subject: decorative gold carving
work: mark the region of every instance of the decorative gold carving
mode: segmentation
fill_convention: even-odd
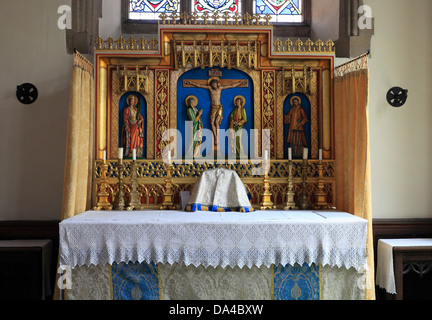
[[[216,41],[212,40],[204,41],[198,41],[194,40],[188,42],[183,40],[179,41],[173,40],[172,44],[174,55],[174,65],[176,69],[181,68],[198,68],[213,67],[217,66],[223,68],[227,67],[229,69],[234,67],[238,69],[257,69],[258,61],[258,41],[248,41],[245,43],[238,40],[234,41]]]
[[[140,193],[138,191],[138,184],[137,169],[138,169],[136,161],[132,161],[131,172],[131,183],[130,200],[129,204],[127,208],[128,211],[139,210],[142,208],[141,201]]]
[[[156,158],[161,159],[163,151],[168,142],[163,141],[163,135],[166,130],[170,128],[169,123],[169,102],[170,98],[169,93],[169,70],[157,70],[155,76],[156,87],[155,90],[155,104],[156,108],[155,113],[155,138],[155,142]]]
[[[275,157],[275,133],[276,129],[275,122],[275,109],[276,99],[275,89],[276,91],[275,72],[273,71],[262,71],[262,111],[263,109],[262,118],[262,122],[263,124],[262,129],[266,129],[270,130],[270,143],[269,147],[270,151],[270,156],[271,158]]]
[[[328,205],[326,197],[326,193],[324,191],[324,185],[325,185],[323,177],[323,165],[321,160],[317,165],[318,169],[318,186],[316,194],[315,193],[316,199],[316,203],[314,208],[318,210],[324,210],[329,209],[329,205]]]
[[[307,67],[309,66],[304,65],[302,71],[296,71],[295,67],[293,64],[290,69],[286,70],[283,66],[282,70],[283,94],[286,95],[297,92],[307,94],[305,95],[310,95],[315,93],[317,89],[316,86],[313,86],[314,73],[312,67]]]
[[[139,92],[143,94],[149,94],[149,74],[148,65],[143,72],[140,66],[136,64],[135,72],[131,73],[126,65],[122,66],[124,67],[117,66],[117,70],[116,75],[119,79],[118,83],[118,87],[114,87],[114,89],[117,93],[122,94],[131,91]]]
[[[298,210],[298,208],[294,200],[295,192],[294,193],[293,165],[292,161],[289,161],[288,166],[288,189],[286,195],[286,199],[284,209],[287,210]]]
[[[309,39],[304,42],[300,39],[298,39],[294,42],[290,39],[288,39],[283,42],[278,38],[273,43],[274,53],[278,54],[285,53],[283,54],[289,53],[293,54],[300,53],[317,53],[326,54],[324,53],[335,54],[335,45],[333,41],[329,40],[325,43],[321,40],[316,41],[315,43]]]
[[[119,162],[116,166],[116,171],[118,178],[118,190],[115,198],[114,205],[115,210],[122,211],[126,209],[125,195],[124,190],[123,175],[124,177],[124,165],[123,160],[119,160]]]
[[[269,177],[268,172],[270,166],[268,164],[264,164],[264,172],[263,187],[264,191],[261,196],[261,200],[260,207],[261,210],[269,210],[276,209],[276,205],[275,207],[272,200],[271,201],[272,195],[270,191],[270,181]]]
[[[307,173],[307,186],[303,189],[302,182],[302,160],[289,161],[285,160],[271,160],[268,168],[269,191],[272,195],[273,205],[283,209],[287,203],[289,190],[294,192],[293,200],[297,201],[302,192],[306,192],[307,199],[312,203],[316,203],[316,195],[320,188],[319,183],[323,183],[323,191],[330,207],[334,207],[335,203],[334,195],[335,191],[334,160],[322,160],[322,178],[319,178],[318,160],[309,160],[309,167]],[[251,194],[253,207],[260,210],[264,192],[263,176],[253,175],[252,168],[260,169],[261,161],[250,161],[246,163],[207,163],[199,160],[192,163],[178,163],[170,170],[173,204],[179,207],[180,191],[190,191],[195,183],[201,175],[203,171],[216,168],[224,168],[236,171]],[[132,173],[136,171],[137,181],[137,189],[141,203],[141,208],[159,209],[163,203],[167,173],[166,165],[160,160],[136,160],[136,170],[132,170],[132,160],[124,160],[124,174],[123,178],[125,199],[130,199],[130,194],[132,190]],[[93,188],[95,196],[93,206],[97,206],[99,192],[105,188],[107,193],[107,202],[114,198],[119,189],[117,164],[118,160],[106,160],[106,172],[103,174],[103,160],[94,160]],[[286,181],[292,179],[292,186]]]
[[[302,190],[300,194],[299,199],[296,206],[302,210],[307,210],[311,208],[311,204],[308,192],[307,193],[308,182],[307,184],[308,172],[310,167],[308,163],[308,160],[303,160],[302,167],[301,165],[302,181],[301,186]]]
[[[166,166],[166,171],[165,188],[163,194],[163,202],[161,208],[160,206],[160,210],[176,210],[176,206],[174,205],[173,192],[172,190],[173,188],[171,173],[173,166],[171,163]]]
[[[101,36],[95,40],[96,45],[95,50],[98,51],[158,51],[158,40],[154,37],[150,40],[145,39],[144,37],[138,40],[133,37],[130,37],[129,40],[125,40],[122,36],[117,40],[115,40],[111,37],[105,40]]]
[[[173,179],[190,179],[194,181],[205,171],[210,169],[223,168],[236,171],[240,178],[245,179],[261,179],[262,177],[253,174],[253,169],[259,169],[261,164],[260,160],[250,160],[246,163],[234,162],[227,162],[219,163],[196,160],[193,162],[183,162],[176,165],[171,172]],[[162,182],[165,177],[166,171],[164,163],[160,160],[137,160],[137,176],[139,180],[158,179]],[[285,183],[289,176],[290,164],[289,160],[270,160],[270,167],[268,172],[271,179],[279,179]],[[329,179],[333,181],[335,178],[335,160],[322,160],[323,177],[326,181]],[[118,177],[116,168],[117,160],[106,160],[106,176],[117,184]],[[302,180],[302,160],[292,160],[292,175],[294,179]],[[103,180],[102,160],[94,160],[94,174],[93,178],[99,182]],[[318,164],[318,160],[309,160],[309,177],[319,177]],[[125,164],[124,175],[125,180],[131,177],[131,160],[122,160]]]
[[[108,192],[108,184],[107,177],[108,165],[106,160],[103,160],[100,166],[101,177],[101,181],[98,193],[97,192],[97,197],[98,201],[96,207],[93,209],[97,211],[106,210],[112,210],[113,206],[112,205],[109,201],[110,196]]]
[[[244,27],[271,28],[270,22],[272,17],[268,14],[264,16],[259,14],[251,15],[247,13],[243,16],[237,12],[234,14],[230,14],[227,12],[221,14],[216,10],[212,15],[207,12],[200,14],[195,12],[190,15],[185,12],[179,15],[174,12],[170,14],[162,13],[160,17],[159,25],[167,26],[168,25],[197,26],[195,25],[208,26],[215,26]]]

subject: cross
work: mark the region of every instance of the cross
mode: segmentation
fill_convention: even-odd
[[[223,14],[224,24],[226,25],[230,24],[228,22],[229,18],[229,14],[230,13],[226,12]]]
[[[191,19],[192,19],[194,25],[198,24],[197,23],[197,21],[199,17],[197,12],[195,12],[191,15]]]
[[[181,17],[183,25],[189,24],[188,23],[189,15],[185,12],[184,11],[181,15]]]
[[[124,49],[124,46],[126,42],[124,38],[122,37],[124,36],[120,36],[119,41],[118,39],[119,49],[122,50]]]
[[[219,15],[218,11],[215,11],[213,15],[214,25],[218,25],[218,20],[220,16]]]
[[[209,19],[209,15],[206,11],[202,16],[202,17],[204,21],[204,25],[207,25],[207,20]]]
[[[235,25],[239,25],[239,20],[241,20],[241,17],[238,11],[237,11],[234,16],[235,24]]]
[[[250,14],[249,13],[245,13],[247,14],[244,16],[245,25],[249,25],[250,21],[252,18]]]
[[[249,84],[247,79],[239,80],[230,80],[226,79],[224,80],[214,79],[210,78],[209,80],[183,80],[183,87],[188,88],[195,87],[209,90],[210,94],[210,102],[211,106],[210,117],[211,127],[213,134],[215,151],[220,153],[219,144],[220,146],[219,135],[219,130],[221,123],[223,115],[223,107],[221,103],[222,90],[240,87],[248,88]]]
[[[260,26],[261,15],[257,13],[253,16],[254,21],[255,19],[255,24],[256,26]]]
[[[131,50],[135,50],[135,46],[137,42],[133,36],[129,39],[128,43],[129,45]]]

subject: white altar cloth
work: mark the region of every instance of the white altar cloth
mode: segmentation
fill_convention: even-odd
[[[397,294],[396,288],[396,284],[394,272],[393,247],[405,247],[432,246],[432,239],[422,238],[406,238],[404,239],[381,239],[378,241],[377,252],[377,266],[376,283],[380,288],[385,289],[388,293],[393,294]]]
[[[367,221],[347,213],[339,212],[289,211],[257,211],[250,213],[228,212],[143,211],[124,212],[112,211],[96,212],[89,211],[60,222],[60,265],[72,267],[110,264],[130,261],[135,262],[180,264],[209,267],[243,267],[280,265],[309,264],[316,264],[359,269],[363,268],[367,265],[366,251]]]

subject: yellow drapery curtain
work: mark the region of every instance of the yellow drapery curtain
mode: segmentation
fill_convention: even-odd
[[[334,107],[335,129],[336,188],[336,205],[338,209],[368,220],[367,254],[368,266],[364,284],[366,289],[366,299],[371,300],[375,299],[374,268],[373,236],[372,231],[371,180],[370,165],[369,125],[368,121],[369,87],[368,53],[354,60],[335,69],[335,103]]]
[[[74,56],[74,62],[72,71],[68,121],[65,170],[62,211],[62,220],[69,218],[90,209],[91,203],[92,155],[93,157],[94,117],[94,71],[92,63],[79,53],[75,51]]]

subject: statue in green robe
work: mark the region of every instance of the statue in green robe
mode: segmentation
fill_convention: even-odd
[[[190,96],[186,98],[186,103],[188,118],[192,122],[193,134],[193,140],[190,145],[188,154],[193,156],[193,158],[197,158],[201,156],[202,132],[203,127],[202,116],[203,110],[198,111],[197,107],[198,103],[198,99],[194,96]]]

